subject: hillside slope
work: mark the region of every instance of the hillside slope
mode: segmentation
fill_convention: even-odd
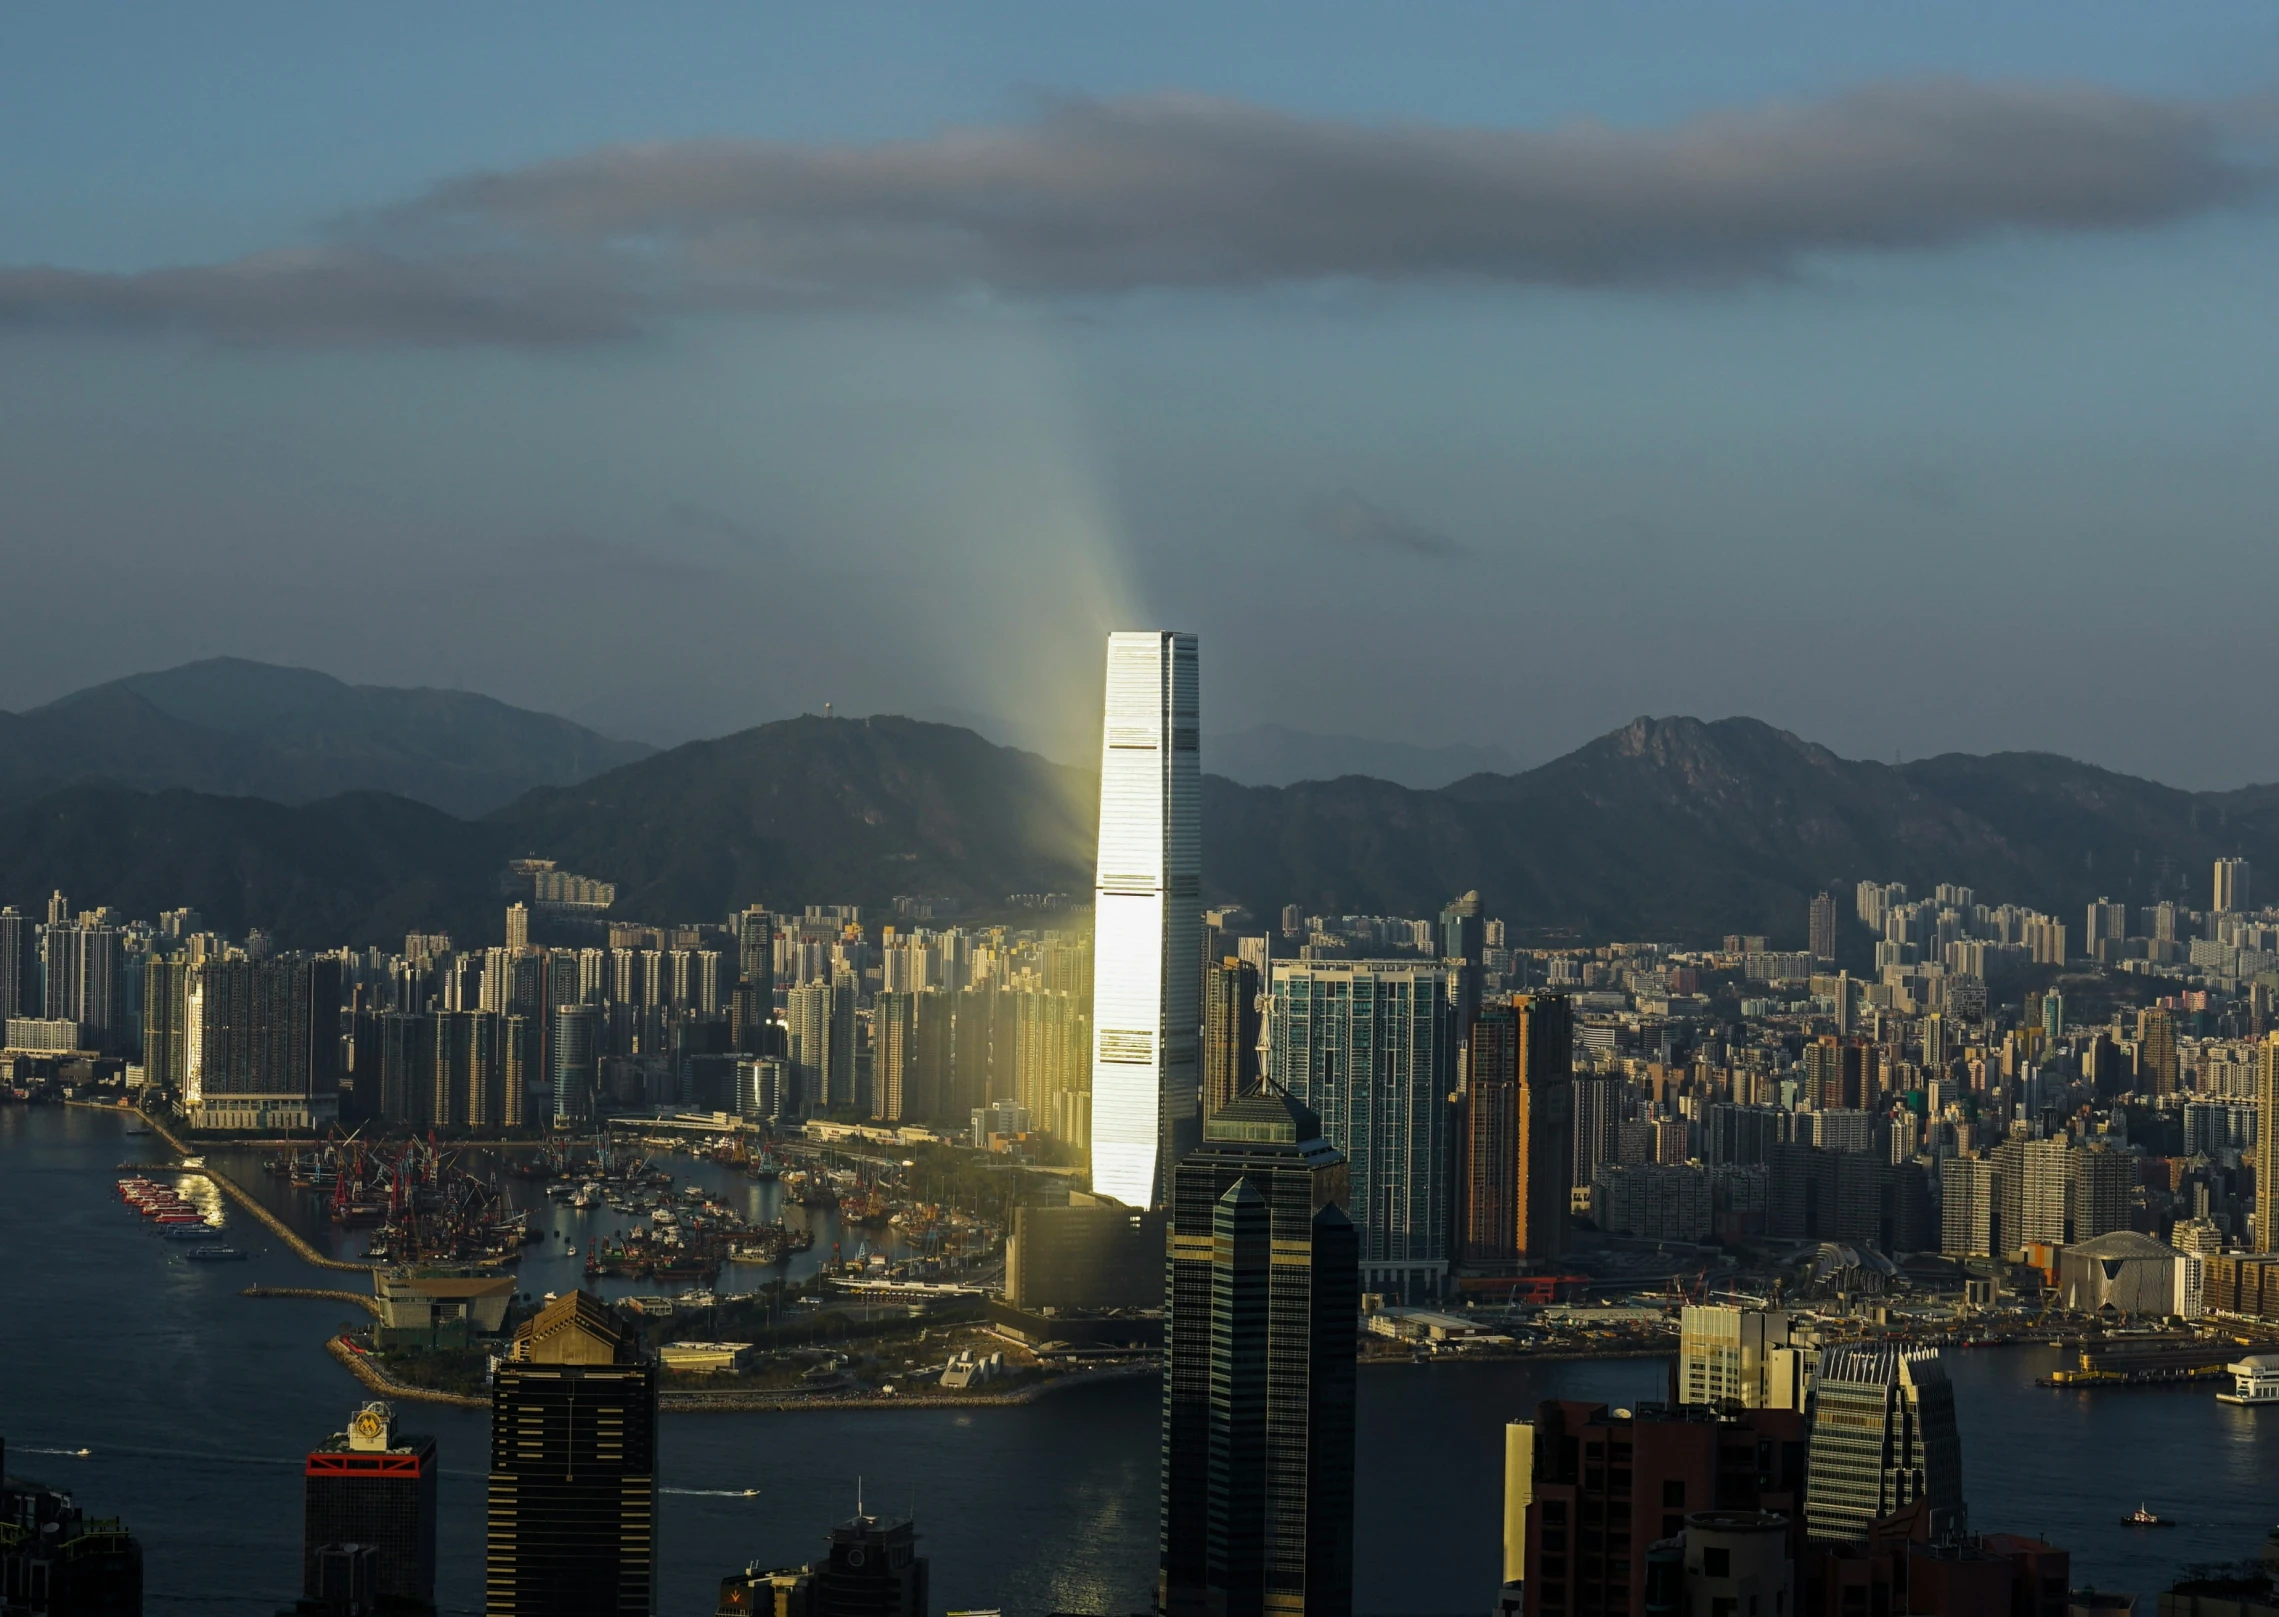
[[[831,719],[804,717],[682,746],[569,788],[535,791],[490,818],[519,846],[619,884],[622,912],[673,919],[715,916],[754,899],[779,907],[826,901],[882,902],[900,893],[995,906],[1012,892],[1090,892],[1097,789],[1095,778],[1021,751],[994,746],[969,730],[899,718]]]
[[[2279,875],[2279,787],[2196,795],[2043,754],[1938,757],[1899,767],[1850,760],[1754,720],[1641,719],[1539,769],[1419,791],[1357,776],[1267,789],[1204,778],[1204,899],[1243,904],[1263,921],[1291,902],[1309,911],[1426,915],[1466,888],[1526,935],[1712,941],[1727,931],[1765,932],[1780,946],[1801,946],[1808,895],[1864,878],[1971,885],[1983,901],[2029,903],[2078,924],[2082,905],[2100,894],[2140,905],[2163,895],[2205,904],[2212,860],[2239,853]],[[1007,894],[1090,891],[1097,779],[951,726],[894,718],[806,718],[657,753],[572,786],[535,789],[478,822],[371,792],[298,806],[180,791],[154,795],[82,785],[0,817],[0,899],[32,907],[59,884],[80,904],[111,903],[141,915],[186,902],[231,929],[262,923],[296,943],[379,942],[431,925],[475,943],[500,935],[496,874],[505,857],[533,853],[619,885],[618,915],[661,921],[714,919],[755,900],[783,910],[826,901],[882,906],[898,894],[941,899],[967,914],[1005,914]]]
[[[350,685],[321,673],[236,659],[216,659],[96,685],[22,714],[0,714],[0,798],[20,802],[64,784],[96,779],[152,791],[182,789],[300,804],[348,791],[382,790],[464,815],[482,814],[539,785],[568,784],[649,754],[644,744],[615,741],[553,715],[516,708],[485,696],[459,691]]]

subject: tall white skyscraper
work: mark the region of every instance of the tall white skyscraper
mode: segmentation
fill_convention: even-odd
[[[1110,634],[1107,656],[1095,918],[1092,1080],[1092,1168],[1094,1190],[1134,1208],[1161,1206],[1173,1167],[1200,1142],[1199,1067],[1200,971],[1198,649],[1192,634],[1137,630]]]

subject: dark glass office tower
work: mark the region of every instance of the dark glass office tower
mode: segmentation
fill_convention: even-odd
[[[914,1525],[909,1519],[858,1515],[830,1531],[828,1554],[812,1566],[811,1617],[928,1617],[929,1563],[916,1553]]]
[[[304,1600],[339,1603],[337,1552],[356,1545],[370,1548],[354,1581],[357,1596],[409,1610],[433,1608],[436,1567],[437,1499],[436,1445],[432,1437],[397,1433],[390,1405],[372,1401],[356,1411],[344,1432],[336,1433],[306,1457],[304,1492]]]
[[[1866,1544],[1871,1523],[1919,1500],[1925,1501],[1934,1535],[1966,1528],[1958,1434],[1953,1396],[1938,1348],[1844,1346],[1823,1349],[1815,1378],[1805,1501],[1808,1535],[1815,1544]]]
[[[1345,1160],[1323,1137],[1319,1118],[1280,1092],[1260,1084],[1207,1121],[1202,1145],[1179,1164],[1173,1176],[1168,1262],[1158,1606],[1173,1617],[1259,1617],[1268,1612],[1344,1617],[1351,1611],[1354,1391],[1359,1255],[1357,1237],[1342,1208],[1348,1185]]]
[[[499,1366],[494,1382],[485,1597],[486,1617],[649,1617],[654,1607],[656,1381],[654,1367],[641,1356],[639,1338],[590,1294],[568,1292],[517,1330],[513,1359]]]

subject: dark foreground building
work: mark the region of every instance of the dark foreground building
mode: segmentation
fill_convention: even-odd
[[[342,1430],[307,1455],[304,1488],[304,1555],[301,1612],[361,1617],[367,1612],[432,1612],[436,1571],[437,1493],[436,1445],[432,1437],[397,1433],[392,1406],[376,1400],[361,1407]]]
[[[68,1494],[5,1476],[5,1446],[0,1444],[0,1608],[37,1617],[141,1617],[143,1571],[141,1547],[118,1520],[87,1517]]]
[[[715,1617],[928,1617],[930,1568],[927,1559],[917,1554],[914,1524],[910,1519],[873,1517],[859,1511],[855,1517],[831,1529],[826,1557],[808,1566],[769,1571],[752,1568],[723,1580]]]
[[[1344,1617],[1351,1612],[1355,1343],[1358,1309],[1358,1240],[1341,1206],[1348,1190],[1345,1160],[1323,1137],[1319,1118],[1279,1091],[1261,1085],[1225,1106],[1205,1123],[1204,1142],[1174,1170],[1169,1239],[1158,1606],[1173,1617],[1259,1617],[1268,1612]]]
[[[656,1378],[634,1335],[603,1305],[584,1292],[570,1292],[517,1329],[513,1359],[499,1366],[494,1382],[485,1591],[487,1617],[648,1617],[654,1606]]]

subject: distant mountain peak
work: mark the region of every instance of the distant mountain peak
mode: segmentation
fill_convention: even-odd
[[[107,779],[144,790],[177,787],[292,804],[355,790],[385,790],[459,814],[480,814],[538,785],[567,784],[646,755],[655,749],[602,736],[561,717],[517,708],[482,694],[418,687],[354,686],[321,671],[219,656],[133,675],[75,692],[0,724],[0,796],[16,796],[75,780]]]

